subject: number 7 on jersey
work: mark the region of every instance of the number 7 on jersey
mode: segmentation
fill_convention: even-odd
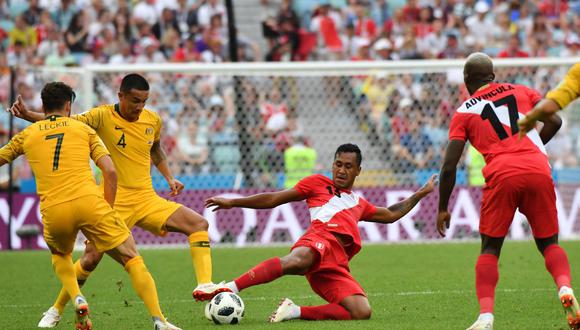
[[[61,148],[64,136],[64,133],[60,133],[58,134],[54,134],[46,136],[45,140],[56,139],[57,139],[53,160],[53,171],[54,171],[58,170],[59,164],[59,160]]]

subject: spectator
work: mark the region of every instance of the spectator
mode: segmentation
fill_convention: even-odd
[[[525,57],[523,58],[529,57],[529,53],[521,49],[520,40],[519,36],[516,34],[514,34],[509,37],[508,45],[507,48],[499,52],[497,57],[502,58],[512,58]]]
[[[36,31],[33,27],[29,26],[22,15],[15,16],[14,27],[10,31],[8,36],[9,38],[9,45],[14,45],[18,41],[24,46],[22,47],[36,46],[38,40],[37,39]]]
[[[37,55],[44,60],[49,54],[56,53],[58,46],[59,42],[61,42],[62,38],[60,32],[58,31],[56,26],[52,25],[47,28],[47,36],[39,45],[37,51]]]
[[[566,47],[562,50],[561,55],[563,57],[575,57],[580,56],[580,38],[577,34],[573,33],[575,34],[571,34],[566,38],[565,45]]]
[[[407,0],[407,3],[401,10],[402,17],[404,21],[412,24],[413,23],[418,21],[420,16],[420,9],[417,4],[417,0]]]
[[[465,20],[465,24],[468,29],[469,33],[475,37],[477,41],[480,45],[485,45],[491,40],[492,36],[492,32],[494,29],[494,25],[492,21],[487,18],[488,14],[490,8],[488,4],[485,0],[479,0],[475,6],[475,10],[476,14],[469,17]]]
[[[65,42],[61,40],[58,43],[57,47],[56,52],[54,51],[47,56],[45,60],[45,63],[47,66],[58,67],[70,66],[76,63],[75,58],[71,55],[69,50]]]
[[[196,34],[199,30],[198,15],[198,8],[202,5],[202,1],[196,1],[188,7],[189,0],[178,0],[178,7],[176,17],[177,22],[179,27],[179,31],[184,39]]]
[[[235,121],[233,109],[225,109],[223,99],[218,95],[214,95],[210,101],[210,111],[214,116],[215,120],[211,126],[210,141],[210,146],[211,156],[216,172],[221,173],[237,173],[239,170],[240,153],[238,143],[238,134],[235,127]]]
[[[364,39],[356,36],[355,32],[354,25],[348,24],[345,29],[345,33],[341,35],[341,41],[343,46],[343,50],[344,58],[349,59],[355,57],[358,53],[359,44],[360,45]]]
[[[382,38],[377,41],[373,46],[374,52],[375,50],[376,58],[377,60],[384,61],[395,60],[396,58],[392,52],[392,43],[387,39],[386,38]]]
[[[139,0],[133,9],[132,16],[135,22],[135,24],[146,23],[151,26],[152,26],[157,22],[158,18],[157,12],[154,6],[156,0]]]
[[[209,49],[206,50],[201,53],[201,58],[203,62],[208,63],[219,63],[223,62],[222,52],[223,50],[222,46],[222,42],[218,39],[211,39],[209,45]]]
[[[452,59],[463,58],[464,56],[464,50],[460,47],[457,39],[457,35],[456,35],[452,33],[448,33],[447,36],[447,44],[445,48],[438,56],[438,58],[443,59]]]
[[[65,40],[68,47],[70,51],[77,59],[80,63],[80,59],[87,50],[88,46],[87,42],[87,38],[89,29],[89,25],[87,21],[87,17],[84,11],[82,9],[74,15],[68,28],[65,34]]]
[[[29,0],[28,3],[28,9],[25,10],[22,15],[24,19],[28,25],[33,26],[38,25],[40,22],[40,17],[43,12],[43,10],[39,5],[39,4],[38,0]]]
[[[61,0],[59,6],[44,6],[44,8],[55,8],[53,12],[52,11],[53,20],[58,26],[61,31],[65,32],[69,27],[77,10],[76,6],[74,5],[73,0]]]
[[[319,39],[319,43],[322,48],[324,58],[334,59],[335,60],[340,58],[340,53],[343,48],[342,42],[339,35],[340,28],[342,24],[342,21],[339,13],[331,10],[331,5],[327,2],[323,2],[317,10],[317,13],[311,22],[310,29],[313,32],[317,33]]]
[[[433,28],[426,36],[417,40],[417,46],[418,50],[424,58],[436,58],[445,48],[447,44],[447,37],[444,32],[444,23],[442,19],[435,19],[432,24]]]
[[[132,41],[132,32],[128,17],[124,14],[120,13],[117,13],[114,18],[113,24],[115,28],[115,35],[118,40],[124,42],[128,43]]]
[[[127,64],[134,63],[135,59],[132,53],[131,52],[131,45],[125,42],[121,42],[119,45],[119,52],[113,55],[109,58],[109,64]]]
[[[260,110],[262,116],[262,120],[263,126],[267,131],[274,133],[281,131],[287,127],[288,123],[288,108],[285,102],[282,101],[281,95],[279,90],[274,88],[270,91],[268,99],[262,103]]]
[[[224,24],[227,24],[227,17],[226,8],[217,0],[207,0],[207,2],[198,9],[198,22],[199,26],[203,28],[208,27],[210,23],[211,17],[217,14],[221,15],[223,20]]]
[[[104,30],[110,29],[112,32],[115,28],[112,22],[111,12],[107,9],[101,9],[98,13],[97,20],[90,23],[87,36],[87,40],[89,44],[93,43],[98,37],[102,34]]]
[[[159,51],[159,42],[150,37],[146,37],[140,40],[140,46],[142,53],[136,58],[135,63],[165,63],[166,59],[163,54],[163,53]]]
[[[28,59],[27,52],[25,45],[18,39],[9,49],[7,56],[7,64],[11,66],[20,66],[27,65],[29,61]]]
[[[161,16],[159,20],[152,26],[152,30],[153,34],[157,40],[162,40],[165,33],[169,30],[180,31],[176,17],[174,11],[166,7],[167,8],[163,8]]]
[[[374,40],[377,35],[377,28],[375,23],[372,18],[369,17],[367,13],[368,8],[362,1],[358,1],[358,2],[355,8],[355,14],[356,16],[354,22],[355,30],[355,34],[360,37],[369,40]]]
[[[411,172],[417,169],[422,169],[427,168],[431,165],[433,157],[435,156],[433,145],[426,134],[421,130],[422,120],[422,116],[417,112],[410,114],[409,123],[409,128],[408,132],[402,135],[400,145],[395,145],[394,148],[395,153],[402,162],[401,167]]]

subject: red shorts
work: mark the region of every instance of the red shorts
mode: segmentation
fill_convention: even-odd
[[[526,216],[535,238],[545,238],[550,237],[558,233],[558,222],[554,184],[550,176],[538,174],[511,176],[484,187],[479,230],[483,234],[497,238],[506,236],[515,214],[516,208]]]
[[[344,298],[354,295],[359,295],[366,296],[365,292],[357,281],[351,275],[348,265],[349,259],[342,246],[331,233],[325,232],[316,233],[308,231],[305,235],[300,238],[291,249],[302,246],[309,247],[319,255],[318,261],[305,275],[312,289],[321,297],[330,303],[340,303]]]

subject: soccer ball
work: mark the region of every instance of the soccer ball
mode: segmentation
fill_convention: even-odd
[[[236,294],[229,292],[223,292],[216,295],[205,307],[205,317],[217,324],[236,324],[240,323],[244,315],[244,304],[241,298]]]

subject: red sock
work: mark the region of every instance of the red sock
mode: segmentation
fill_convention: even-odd
[[[234,281],[239,291],[252,286],[266,283],[270,282],[282,276],[282,268],[280,258],[276,257],[262,262],[247,272],[235,279]]]
[[[312,306],[300,307],[301,311],[301,315],[300,318],[304,320],[350,320],[351,318],[350,314],[342,305],[336,304],[330,304],[318,306]]]
[[[565,251],[558,244],[553,244],[544,249],[545,266],[552,276],[559,290],[563,286],[571,287],[571,275],[569,263],[567,255]]]
[[[480,307],[480,313],[493,313],[495,290],[499,278],[498,267],[498,260],[497,256],[490,254],[481,254],[478,258],[476,265],[476,292]]]

